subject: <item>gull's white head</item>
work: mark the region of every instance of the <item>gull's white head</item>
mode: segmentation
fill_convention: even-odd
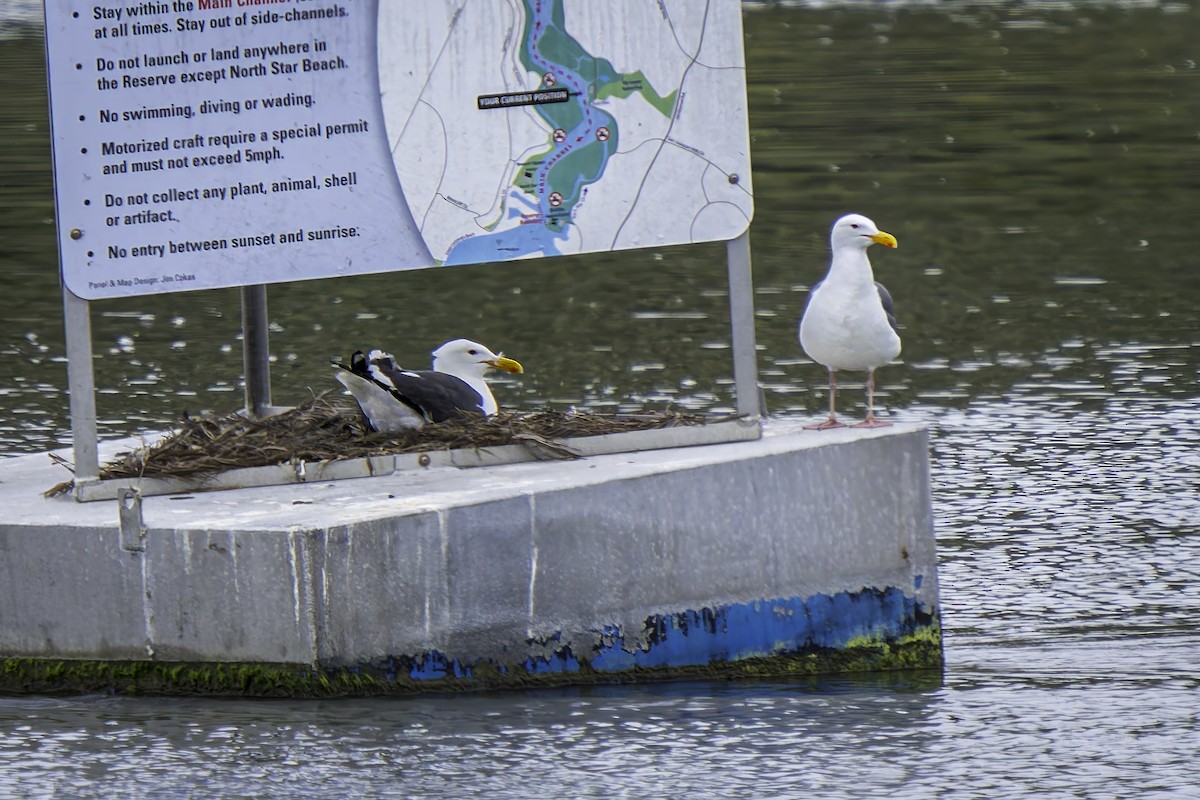
[[[482,378],[488,369],[492,367],[511,373],[523,373],[523,367],[519,362],[494,353],[485,346],[467,339],[458,339],[447,342],[434,351],[432,366],[434,371],[450,374],[465,378],[470,377]]]
[[[880,244],[890,248],[897,248],[897,240],[890,234],[879,230],[872,220],[859,214],[849,214],[838,219],[833,225],[830,238],[832,247],[835,251],[843,248],[856,247],[864,250],[872,244]]]

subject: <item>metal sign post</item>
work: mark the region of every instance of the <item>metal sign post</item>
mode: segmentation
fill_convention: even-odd
[[[267,313],[266,286],[261,284],[241,287],[242,313],[245,410],[248,414],[259,418],[269,415],[271,406],[271,391],[269,365],[269,333]]]
[[[727,242],[727,251],[733,363],[737,409],[740,416],[761,417],[766,414],[758,382],[756,359],[756,343],[749,235],[748,231]]]
[[[89,304],[64,286],[63,291],[70,411],[74,456],[74,480],[77,493],[81,486],[97,481],[99,476],[98,443],[92,345]]]

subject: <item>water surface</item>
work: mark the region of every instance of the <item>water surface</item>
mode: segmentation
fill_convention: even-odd
[[[788,683],[687,684],[395,700],[253,702],[107,698],[0,698],[0,797],[401,796],[439,790],[454,796],[523,797],[542,790],[566,797],[1200,797],[1194,763],[1200,748],[1200,422],[1197,225],[1200,180],[1200,12],[1186,4],[953,4],[748,8],[746,19],[757,215],[752,229],[761,380],[773,415],[817,415],[825,402],[822,371],[800,353],[794,330],[809,285],[822,276],[829,222],[845,211],[865,212],[900,240],[899,250],[872,253],[878,277],[892,289],[904,327],[902,361],[879,372],[881,414],[929,424],[946,644],[946,672]],[[500,402],[518,407],[689,408],[722,412],[733,407],[723,247],[706,246],[271,286],[274,399],[289,404],[331,387],[327,357],[381,342],[412,364],[445,339],[468,334],[523,361],[529,372],[497,389]],[[40,39],[27,32],[1,39],[0,266],[8,292],[0,325],[0,452],[34,452],[69,441]],[[167,426],[184,411],[229,410],[241,402],[238,292],[218,291],[99,302],[93,314],[101,431],[108,436]],[[861,415],[861,392],[848,383],[844,411]]]

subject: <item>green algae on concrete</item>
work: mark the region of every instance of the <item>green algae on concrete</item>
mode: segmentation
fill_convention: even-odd
[[[893,641],[863,637],[840,649],[819,649],[696,666],[637,668],[619,672],[602,672],[591,668],[584,660],[576,671],[532,673],[519,664],[502,666],[485,661],[471,666],[468,677],[416,678],[383,662],[347,668],[326,668],[284,664],[180,663],[11,658],[0,662],[0,694],[103,694],[126,695],[328,698],[556,687],[572,685],[619,684],[688,679],[697,680],[730,679],[768,680],[854,673],[939,669],[942,665],[941,631],[936,623]],[[405,665],[414,659],[388,659]]]

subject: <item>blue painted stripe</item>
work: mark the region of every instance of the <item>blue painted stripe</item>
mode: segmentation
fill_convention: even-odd
[[[804,598],[787,598],[724,606],[714,609],[691,610],[648,618],[643,629],[627,637],[623,632],[609,628],[602,632],[601,644],[587,662],[593,670],[612,673],[638,668],[701,666],[756,657],[802,653],[816,649],[840,649],[861,636],[890,641],[918,630],[930,616],[915,599],[894,587],[885,590],[869,589],[854,593],[819,594]],[[532,673],[577,671],[578,656],[563,648],[550,657],[526,661],[526,669]]]
[[[470,666],[463,664],[459,659],[450,659],[435,649],[409,660],[407,672],[410,678],[414,680],[429,681],[442,680],[448,678],[468,679],[472,678]]]
[[[588,653],[573,652],[562,640],[561,632],[539,641],[525,643],[538,653],[512,665],[487,663],[502,674],[523,670],[528,674],[575,673],[585,669],[612,674],[639,668],[673,668],[703,666],[747,659],[842,649],[855,639],[895,640],[928,627],[933,621],[933,613],[899,588],[876,589],[757,601],[649,617],[638,631],[626,632],[616,626],[606,626],[598,632],[599,644]],[[389,677],[404,673],[416,681],[473,680],[472,664],[449,658],[437,650],[415,656],[388,658],[379,665]],[[921,575],[913,583],[920,586]]]

